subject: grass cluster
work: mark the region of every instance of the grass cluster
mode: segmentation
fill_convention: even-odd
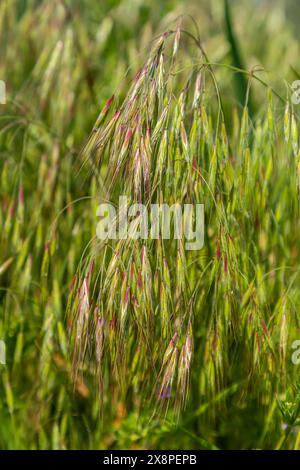
[[[7,365],[0,365],[0,448],[207,448],[300,448],[300,392],[298,379],[299,367],[292,362],[292,343],[300,338],[299,247],[300,150],[297,106],[292,103],[289,82],[298,78],[294,65],[299,52],[292,25],[285,25],[280,1],[269,19],[268,1],[258,6],[256,16],[236,7],[235,11],[244,27],[243,47],[238,43],[228,1],[189,5],[198,27],[191,18],[178,16],[187,5],[179,0],[162,7],[159,2],[106,2],[104,7],[91,0],[81,10],[75,1],[11,1],[0,3],[1,73],[8,83],[8,101],[1,113],[0,207],[0,338],[6,342]],[[131,203],[203,203],[205,207],[205,242],[202,250],[186,252],[183,240],[132,240],[101,241],[96,238],[96,208],[103,199],[117,204],[119,195],[126,195]],[[257,50],[258,34],[265,45]],[[139,219],[132,221],[133,230],[138,230]],[[224,33],[220,33],[220,21],[224,19]],[[275,70],[282,54],[280,70]]]

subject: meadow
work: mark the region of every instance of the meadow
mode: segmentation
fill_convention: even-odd
[[[3,0],[0,4],[0,79],[6,83],[6,103],[0,105],[0,340],[5,348],[5,364],[0,364],[0,449],[300,449],[300,242],[300,162],[299,129],[300,103],[296,81],[300,79],[299,33],[297,27],[298,1],[234,1],[84,0]],[[122,194],[132,203],[205,204],[204,246],[199,250],[187,251],[183,240],[145,239],[99,240],[96,235],[97,207],[104,200],[116,204]]]

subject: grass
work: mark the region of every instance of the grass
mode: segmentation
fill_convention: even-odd
[[[299,220],[300,170],[297,107],[293,105],[288,84],[294,79],[294,65],[299,54],[292,27],[281,21],[282,9],[279,1],[274,14],[278,35],[272,36],[273,23],[264,15],[267,4],[258,7],[255,17],[236,5],[226,17],[232,31],[235,16],[243,23],[245,37],[222,35],[217,25],[225,19],[222,2],[213,2],[211,7],[190,4],[201,35],[189,17],[179,17],[185,2],[171,2],[159,12],[157,2],[134,5],[131,20],[125,20],[129,2],[106,2],[104,7],[90,0],[81,13],[76,3],[24,1],[22,9],[17,1],[0,3],[0,23],[12,26],[1,28],[1,74],[8,80],[8,103],[1,111],[0,210],[0,339],[6,340],[7,364],[0,367],[0,448],[100,449],[131,448],[229,448],[299,449],[299,369],[292,361],[292,343],[299,338]],[[120,194],[127,195],[131,202],[201,203],[205,205],[205,245],[201,251],[187,252],[181,240],[122,240],[103,243],[96,239],[96,209],[101,199],[117,202]],[[232,52],[233,46],[241,52],[249,70],[240,70]],[[243,96],[231,86],[236,76],[244,76]],[[283,39],[288,46],[278,72],[278,54],[282,54]],[[257,54],[257,34],[264,45]],[[250,91],[253,108],[248,110]]]

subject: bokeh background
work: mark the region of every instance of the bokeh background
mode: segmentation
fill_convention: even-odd
[[[121,101],[127,92],[130,81],[146,59],[154,39],[163,31],[176,28],[179,18],[186,29],[194,33],[199,31],[203,46],[211,63],[238,65],[245,69],[262,68],[261,79],[285,97],[288,83],[300,78],[299,21],[300,5],[298,0],[239,0],[230,2],[232,23],[239,57],[234,53],[222,0],[198,1],[166,0],[50,0],[2,0],[0,4],[0,78],[7,84],[7,103],[0,108],[0,337],[6,344],[6,366],[0,365],[0,449],[24,448],[31,449],[198,448],[209,447],[208,442],[217,441],[220,447],[250,448],[254,446],[271,447],[282,435],[280,414],[267,416],[265,411],[249,399],[248,407],[241,408],[234,400],[235,383],[217,400],[227,399],[227,409],[211,417],[209,398],[193,394],[193,399],[177,425],[167,420],[151,419],[147,412],[138,414],[131,402],[113,400],[100,414],[95,383],[89,376],[72,381],[67,328],[65,314],[70,286],[83,250],[95,231],[95,204],[83,198],[93,193],[93,179],[78,177],[78,155],[90,132],[100,110],[113,93]],[[216,65],[215,70],[229,129],[233,107],[240,112],[242,108],[243,85],[240,75]],[[255,82],[251,89],[252,119],[259,118],[266,91],[262,84]],[[268,419],[274,420],[272,440],[267,437]],[[278,111],[285,107],[278,101]],[[191,43],[186,46],[191,53]]]

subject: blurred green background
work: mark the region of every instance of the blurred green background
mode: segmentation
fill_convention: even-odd
[[[93,181],[78,176],[78,154],[89,134],[100,110],[112,93],[122,100],[134,75],[146,59],[153,40],[160,32],[175,28],[180,16],[186,29],[196,34],[196,24],[204,47],[210,62],[237,65],[236,46],[240,63],[244,68],[262,67],[265,71],[259,76],[282,95],[286,95],[286,84],[300,77],[299,22],[300,5],[298,1],[258,0],[231,1],[231,24],[234,29],[234,40],[228,35],[224,1],[94,0],[2,0],[0,4],[0,78],[7,83],[7,104],[0,106],[0,337],[6,344],[7,365],[0,365],[0,448],[54,449],[159,448],[206,448],[213,440],[221,447],[245,448],[262,445],[269,448],[282,436],[280,417],[274,418],[272,409],[269,416],[250,399],[248,407],[241,409],[234,400],[235,383],[223,393],[228,407],[212,418],[209,413],[209,397],[193,396],[193,401],[177,426],[166,420],[150,420],[147,413],[138,416],[134,406],[113,399],[101,417],[93,379],[72,381],[65,312],[71,282],[84,248],[94,233],[94,203],[80,199],[90,194]],[[216,67],[215,71],[223,101],[228,127],[231,127],[231,108],[242,109],[243,84],[240,77],[223,67]],[[250,93],[254,119],[259,118],[266,91],[264,86],[254,83]],[[274,434],[269,440],[266,431],[269,418],[275,420]]]

